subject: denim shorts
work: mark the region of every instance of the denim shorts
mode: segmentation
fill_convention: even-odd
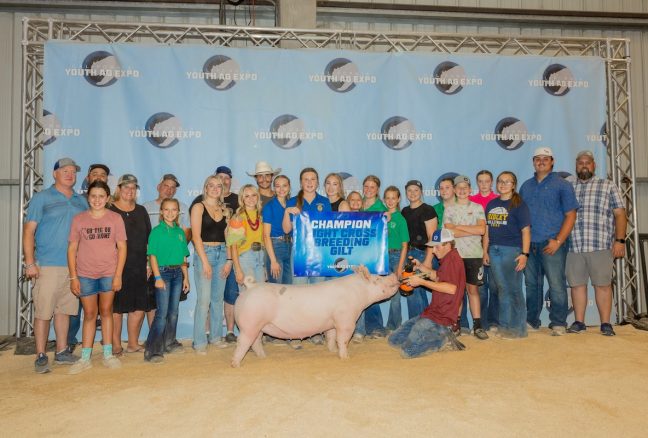
[[[112,285],[113,277],[103,277],[95,279],[84,277],[79,276],[80,285],[81,291],[80,297],[84,297],[91,296],[97,294],[101,292],[108,292],[112,291]]]

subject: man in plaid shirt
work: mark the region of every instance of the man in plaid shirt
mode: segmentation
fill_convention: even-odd
[[[575,315],[575,321],[569,328],[569,333],[579,333],[586,330],[584,320],[587,303],[587,284],[589,278],[595,290],[595,297],[601,323],[600,330],[603,335],[611,336],[615,335],[610,320],[612,305],[612,292],[611,283],[614,258],[621,258],[625,255],[626,213],[619,189],[610,181],[594,176],[596,165],[592,151],[585,150],[578,153],[576,159],[576,176],[571,176],[566,179],[573,185],[579,205],[576,222],[572,230],[569,249],[566,262],[566,276],[571,289],[571,294]]]

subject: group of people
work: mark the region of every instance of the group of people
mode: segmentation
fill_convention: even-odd
[[[472,318],[472,335],[486,341],[491,333],[506,339],[521,338],[540,327],[540,313],[548,300],[551,335],[584,332],[588,280],[594,286],[603,335],[615,335],[611,323],[613,259],[625,256],[626,215],[617,186],[595,175],[596,165],[591,151],[577,153],[575,175],[564,179],[554,171],[554,156],[550,147],[539,147],[533,155],[534,175],[519,187],[515,173],[503,170],[495,179],[488,169],[476,174],[478,190],[473,194],[470,177],[461,175],[439,181],[440,202],[432,207],[423,201],[423,184],[417,180],[408,181],[404,188],[408,205],[401,208],[401,189],[392,185],[381,191],[381,180],[373,174],[364,179],[361,193],[354,191],[345,196],[342,177],[334,172],[324,177],[322,194],[317,170],[308,166],[299,173],[299,192],[291,197],[291,179],[261,160],[249,174],[257,184],[244,184],[237,195],[231,192],[232,170],[223,165],[205,179],[202,192],[188,207],[174,197],[180,182],[174,174],[164,174],[157,187],[158,199],[137,205],[138,178],[131,174],[122,175],[113,194],[107,184],[110,169],[104,164],[91,164],[87,175],[88,189],[84,196],[73,191],[79,166],[70,158],[59,159],[54,166],[54,184],[33,196],[28,208],[23,237],[25,274],[34,281],[33,293],[36,352],[35,371],[42,374],[51,370],[45,348],[52,318],[56,335],[55,364],[70,364],[72,375],[88,369],[98,320],[102,326],[103,365],[118,369],[121,355],[142,352],[149,363],[164,362],[164,355],[185,351],[176,338],[179,303],[190,289],[188,271],[188,241],[193,244],[194,289],[196,293],[192,348],[198,354],[205,355],[209,345],[222,348],[236,342],[234,305],[245,276],[264,282],[309,284],[327,280],[323,277],[292,277],[293,217],[302,212],[384,212],[387,217],[389,269],[414,291],[406,298],[408,320],[403,324],[400,293],[390,299],[388,316],[385,322],[378,303],[368,307],[360,316],[352,340],[360,343],[365,336],[384,337],[406,357],[415,357],[444,347],[469,327],[467,307]],[[575,320],[567,329],[567,283],[571,289]],[[74,355],[81,308],[83,312],[81,358]],[[150,332],[143,347],[138,341],[145,314]],[[121,343],[123,314],[127,315],[127,345]],[[416,265],[416,275],[402,276],[405,265]],[[315,344],[323,343],[322,334],[309,338]],[[265,342],[291,342],[268,337]],[[545,277],[550,288],[545,297]],[[291,340],[297,349],[301,340]]]

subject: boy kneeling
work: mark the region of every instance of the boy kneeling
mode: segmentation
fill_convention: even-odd
[[[440,268],[436,271],[425,267],[419,263],[416,268],[427,275],[425,279],[420,276],[413,276],[403,281],[411,287],[423,286],[431,290],[432,296],[431,304],[425,309],[421,315],[410,319],[388,337],[388,341],[390,345],[401,349],[401,355],[405,358],[412,358],[421,356],[427,353],[437,351],[447,344],[453,349],[464,349],[463,344],[456,340],[451,328],[457,317],[465,288],[466,282],[463,260],[455,248],[454,235],[450,230],[443,229],[435,231],[430,242],[425,245],[431,246],[434,254],[440,262]]]

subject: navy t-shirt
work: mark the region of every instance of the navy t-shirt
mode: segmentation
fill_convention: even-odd
[[[525,227],[530,225],[530,215],[528,207],[523,201],[515,208],[510,208],[511,200],[502,200],[499,198],[495,198],[488,203],[486,207],[486,220],[488,228],[489,245],[495,245],[517,247],[522,247],[522,237],[521,230]]]

